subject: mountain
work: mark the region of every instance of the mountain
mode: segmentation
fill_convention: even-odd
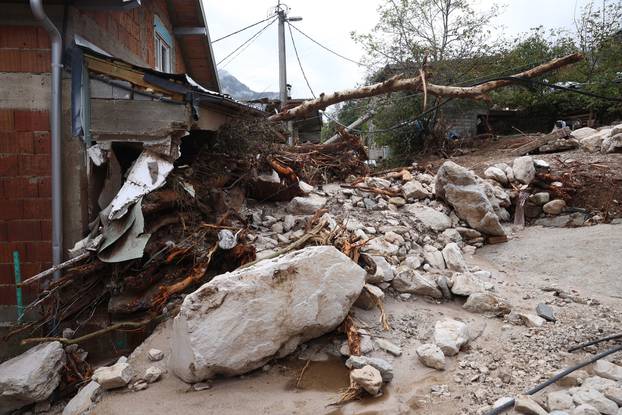
[[[248,101],[263,98],[278,99],[279,93],[277,92],[257,92],[252,90],[246,85],[240,81],[234,76],[225,70],[219,70],[218,73],[221,86],[221,92],[229,95],[233,98],[240,101]]]

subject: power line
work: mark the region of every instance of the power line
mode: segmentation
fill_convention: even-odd
[[[230,57],[243,47],[249,44],[254,40],[262,33],[273,23],[278,19],[275,16],[270,22],[248,39],[229,54],[224,58],[217,63],[217,67],[219,65]],[[230,60],[227,64],[231,62]],[[235,56],[237,57],[239,54]]]
[[[250,25],[226,35],[219,38],[211,42],[212,44],[225,39],[241,32],[260,24],[269,20],[273,18],[273,16],[272,16],[267,17],[267,18]]]
[[[290,35],[293,47],[298,63],[300,69],[302,73],[304,79],[310,92],[314,99],[316,96],[312,88],[304,70],[297,49],[291,28],[293,26],[288,22],[287,21]]]
[[[349,58],[325,46],[319,42],[315,40],[308,35],[303,32],[295,26],[290,24],[290,26],[314,43],[331,53],[343,59],[360,66],[368,67],[370,66]]]

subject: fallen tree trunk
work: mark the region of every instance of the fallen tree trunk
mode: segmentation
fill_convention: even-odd
[[[295,107],[271,116],[267,119],[274,121],[283,121],[302,118],[315,111],[324,109],[331,105],[350,100],[369,97],[394,92],[407,90],[416,91],[423,91],[424,87],[421,76],[412,78],[402,79],[397,75],[383,82],[358,88],[335,92],[331,94],[321,94],[318,98],[306,101]],[[482,99],[487,99],[487,93],[495,89],[512,84],[514,81],[506,79],[492,80],[472,87],[463,87],[436,85],[428,82],[425,83],[425,90],[428,95],[457,98]],[[579,61],[583,59],[582,54],[576,53],[561,58],[557,58],[541,65],[511,76],[517,78],[530,79]]]

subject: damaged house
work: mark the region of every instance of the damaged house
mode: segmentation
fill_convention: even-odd
[[[98,219],[103,227],[114,230],[117,223],[122,230],[120,234],[103,236],[107,249],[102,261],[116,262],[141,256],[147,236],[143,235],[140,200],[143,195],[163,185],[176,160],[187,150],[191,152],[198,140],[208,140],[228,119],[262,114],[221,94],[202,3],[198,0],[121,0],[39,1],[1,1],[0,50],[0,189],[4,201],[0,218],[0,321],[15,320],[21,305],[37,294],[36,284],[16,291],[16,278],[26,279],[67,259],[66,252],[89,233],[89,224]]]

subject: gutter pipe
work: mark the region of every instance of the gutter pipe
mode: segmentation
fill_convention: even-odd
[[[30,5],[33,13],[50,35],[51,41],[51,63],[52,67],[50,120],[51,132],[51,164],[52,170],[51,174],[52,188],[52,258],[54,267],[62,263],[62,177],[61,154],[61,110],[62,94],[61,90],[62,52],[62,37],[58,29],[49,18],[44,11],[41,0],[30,0]],[[60,278],[60,271],[55,271],[54,280]]]

